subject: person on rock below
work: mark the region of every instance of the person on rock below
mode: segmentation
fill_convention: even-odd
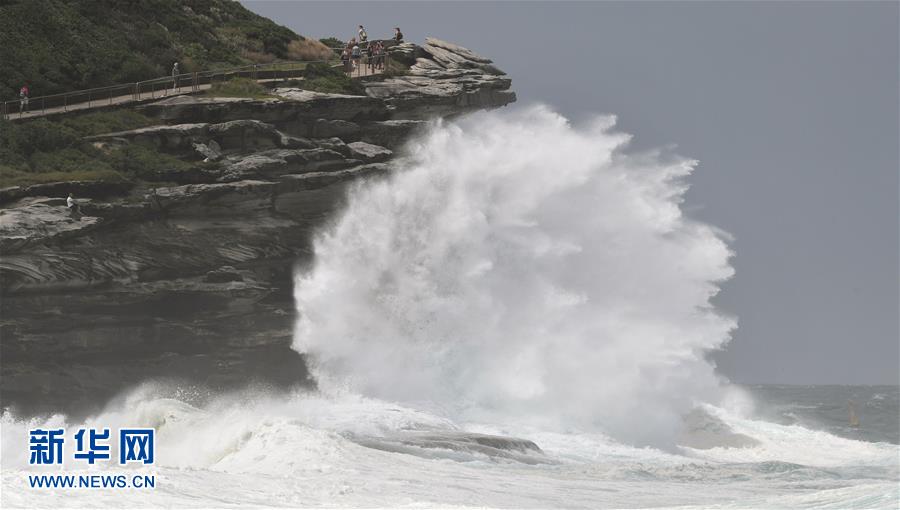
[[[67,207],[70,211],[70,212],[74,214],[79,212],[79,207],[77,203],[74,198],[72,193],[69,193],[66,201]]]
[[[403,42],[403,35],[399,27],[395,27],[394,30],[395,30],[394,39],[397,44],[399,44]]]

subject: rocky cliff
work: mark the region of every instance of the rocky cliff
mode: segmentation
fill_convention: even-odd
[[[147,146],[197,164],[156,176],[158,182],[125,189],[91,182],[66,182],[0,190],[0,252],[2,391],[3,406],[26,412],[59,409],[88,413],[121,390],[146,379],[166,380],[209,391],[257,383],[279,387],[309,383],[303,358],[289,348],[295,316],[291,293],[293,271],[311,262],[312,234],[342,208],[349,184],[382,178],[392,170],[392,158],[429,119],[502,106],[516,100],[508,78],[491,61],[457,45],[430,38],[424,45],[403,44],[390,49],[392,57],[409,67],[404,74],[367,80],[365,96],[323,94],[279,85],[266,99],[177,96],[136,107],[159,124],[129,131],[102,134],[87,138],[99,151],[129,143]],[[70,213],[63,198],[71,191],[81,198],[80,213]]]

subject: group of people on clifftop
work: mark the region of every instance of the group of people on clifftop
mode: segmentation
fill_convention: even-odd
[[[377,40],[369,41],[367,33],[363,25],[359,25],[356,37],[351,38],[347,43],[341,53],[341,59],[346,72],[351,73],[363,63],[368,67],[370,72],[384,69],[386,49],[384,40]],[[403,35],[399,27],[395,27],[392,40],[395,44],[403,43]]]

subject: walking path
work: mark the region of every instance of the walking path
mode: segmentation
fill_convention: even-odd
[[[171,78],[167,78],[169,89],[156,90],[152,89],[143,91],[138,94],[132,93],[79,101],[71,104],[67,104],[63,106],[43,107],[44,102],[42,97],[33,98],[29,100],[28,110],[24,112],[17,111],[19,107],[19,100],[5,102],[8,113],[5,117],[11,120],[28,119],[33,118],[133,103],[138,104],[157,100],[166,97],[195,94],[206,91],[212,88],[212,83],[190,84],[173,89],[171,87]],[[373,69],[367,65],[360,65],[350,73],[351,78],[361,78],[381,74],[382,70]],[[284,77],[255,79],[259,83],[274,83],[291,79],[303,79],[302,76],[294,76],[286,72]],[[70,96],[85,95],[87,91],[76,91],[66,94]],[[60,95],[46,97],[53,97],[58,104]],[[132,85],[117,87],[123,90]]]

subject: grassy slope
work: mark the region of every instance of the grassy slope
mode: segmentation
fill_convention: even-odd
[[[84,141],[83,136],[137,128],[152,124],[151,119],[132,111],[123,109],[109,112],[96,112],[73,116],[67,116],[57,120],[40,119],[19,123],[0,120],[0,188],[71,180],[120,182],[124,181],[159,180],[164,175],[171,175],[191,169],[191,164],[148,147],[130,144],[103,149]]]
[[[214,67],[298,57],[297,48],[321,43],[304,39],[290,30],[251,12],[235,1],[223,0],[0,0],[0,60],[3,70],[0,74],[0,98],[13,99],[22,83],[30,83],[32,97],[42,95],[164,76],[171,72],[172,63],[178,61],[183,72]]]

